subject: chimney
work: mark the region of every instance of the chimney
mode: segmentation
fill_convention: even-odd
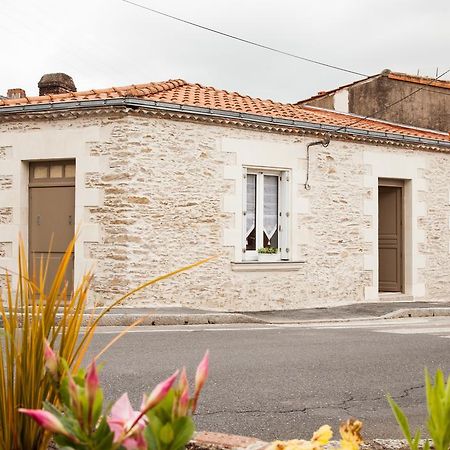
[[[46,74],[42,76],[38,84],[39,90],[39,95],[44,96],[50,94],[62,94],[70,92],[76,92],[76,88],[72,78],[68,75],[63,73],[53,73],[51,74]]]
[[[24,89],[18,88],[14,88],[12,89],[8,89],[7,94],[7,98],[10,99],[17,99],[26,97],[26,93]]]

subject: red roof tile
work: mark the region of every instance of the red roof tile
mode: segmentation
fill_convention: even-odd
[[[311,123],[333,125],[340,127],[349,127],[371,131],[378,131],[432,139],[436,139],[450,141],[450,137],[448,134],[388,123],[374,119],[362,119],[355,115],[345,114],[304,105],[278,103],[271,100],[264,100],[197,84],[192,84],[179,79],[167,81],[105,89],[98,89],[81,92],[75,92],[37,97],[29,97],[14,99],[8,99],[0,98],[0,110],[2,107],[77,101],[130,97],[184,105],[188,105],[271,117],[297,120]]]

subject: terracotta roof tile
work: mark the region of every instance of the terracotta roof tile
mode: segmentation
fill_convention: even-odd
[[[17,106],[29,104],[55,103],[59,102],[93,100],[98,99],[128,97],[140,98],[162,102],[203,107],[220,110],[224,110],[270,117],[290,119],[311,123],[335,125],[339,127],[351,127],[364,130],[386,132],[433,139],[437,139],[450,141],[448,134],[388,123],[374,119],[360,119],[356,116],[299,104],[287,104],[245,96],[235,92],[230,92],[196,84],[191,84],[179,79],[158,83],[158,82],[103,89],[92,89],[88,91],[57,94],[46,96],[11,99],[0,98],[0,107]]]

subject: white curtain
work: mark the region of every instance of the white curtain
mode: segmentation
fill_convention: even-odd
[[[256,175],[247,175],[247,197],[246,220],[246,239],[251,233],[256,225]]]
[[[270,241],[277,229],[278,223],[278,177],[274,176],[264,175],[264,205],[263,226],[263,230],[269,240],[268,245],[271,246]]]

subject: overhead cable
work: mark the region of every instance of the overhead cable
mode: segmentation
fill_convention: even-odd
[[[149,7],[130,0],[119,0],[123,2],[156,14],[162,16],[199,28],[219,35],[233,39],[237,41],[241,42],[287,56],[314,64],[330,68],[359,76],[368,77],[369,75],[349,69],[301,56],[266,45],[224,32],[175,16]]]

